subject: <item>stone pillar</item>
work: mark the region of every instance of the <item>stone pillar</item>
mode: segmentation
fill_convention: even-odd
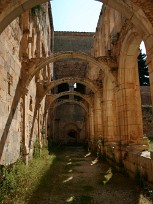
[[[27,97],[25,94],[22,98],[23,102],[23,118],[22,125],[23,131],[22,142],[23,148],[22,146],[23,150],[22,148],[23,154],[23,159],[26,164],[28,163],[28,159],[29,151],[28,143],[27,138],[28,140],[27,136],[27,132],[29,132],[27,126],[28,123],[27,118],[27,114],[26,101]]]
[[[89,107],[89,121],[90,135],[90,141],[93,142],[94,138],[94,117],[93,108]]]
[[[102,122],[102,110],[101,106],[102,98],[102,91],[101,90],[97,91],[94,95],[94,121],[95,135],[95,139],[99,138],[97,137],[102,137],[103,133]]]
[[[86,134],[88,135],[86,135],[89,142],[90,138],[90,119],[88,113],[86,113],[86,122],[85,120],[86,124]]]
[[[139,150],[146,150],[147,146],[146,147],[144,146],[138,147],[138,143],[140,145],[142,144],[143,132],[142,118],[141,107],[140,89],[139,84],[138,73],[138,69],[136,69],[137,65],[137,60],[135,63],[135,67],[129,67],[121,69],[119,75],[121,80],[120,82],[118,94],[118,100],[117,105],[118,103],[119,116],[118,114],[119,122],[119,128],[121,140],[121,144],[126,145],[133,145],[135,144]],[[125,64],[130,66],[130,62],[125,62],[128,64]],[[130,60],[128,58],[128,56],[126,60]],[[127,76],[129,77],[124,77]]]
[[[45,141],[47,139],[48,135],[48,121],[47,123],[48,119],[48,110],[47,113],[45,115]]]
[[[41,136],[40,127],[40,107],[39,105],[37,112],[38,116],[37,114],[38,117],[37,117],[38,131],[38,141],[39,147],[41,150],[42,146]]]
[[[104,84],[106,88],[104,91],[103,96],[102,108],[103,110],[103,121],[104,137],[104,141],[109,143],[113,143],[118,141],[117,134],[117,127],[116,112],[115,95],[113,87],[109,86],[107,82],[106,85],[104,81]],[[108,81],[108,82],[112,83],[109,81]]]

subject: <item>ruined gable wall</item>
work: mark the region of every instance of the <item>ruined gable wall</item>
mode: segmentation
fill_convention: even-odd
[[[68,51],[83,52],[87,54],[90,54],[90,51],[93,44],[93,39],[94,33],[76,32],[55,32],[54,37],[54,52],[58,52],[63,51],[61,52]],[[88,63],[84,61],[77,59],[69,59],[67,60],[61,60],[54,63],[54,68],[55,78],[69,77],[76,76],[81,77],[85,77],[86,75],[86,70],[88,67]]]
[[[116,113],[115,118],[117,118],[117,126],[120,139],[118,144],[113,143],[110,145],[105,142],[103,152],[107,158],[110,163],[114,162],[115,167],[120,169],[118,164],[121,162],[129,175],[133,177],[139,172],[144,180],[146,179],[153,184],[152,170],[153,172],[153,158],[152,153],[148,151],[148,143],[147,138],[143,137],[142,125],[141,116],[141,102],[139,97],[140,95],[138,78],[137,65],[137,54],[139,43],[141,42],[142,36],[140,36],[138,31],[131,22],[122,16],[116,11],[106,6],[104,6],[100,17],[95,38],[94,44],[93,55],[97,57],[102,56],[112,57],[116,58],[118,68],[116,72],[117,79],[116,84],[117,85],[111,92],[109,97],[114,94],[116,95],[115,98],[116,106],[115,104]],[[111,106],[104,106],[103,111],[103,122],[105,122],[104,119],[111,121],[113,117],[112,112],[108,115],[111,110]],[[104,139],[107,138],[108,123],[106,127],[106,132],[104,128]],[[118,21],[113,17],[118,14]],[[104,91],[108,88],[104,83]],[[103,95],[103,99],[107,98],[107,94]],[[108,101],[104,102],[109,105]],[[105,93],[109,94],[109,90]],[[103,38],[101,42],[101,37]],[[132,137],[134,138],[132,142]],[[136,139],[138,141],[133,141]],[[106,108],[106,112],[104,111]]]
[[[79,141],[83,141],[87,135],[85,134],[86,130],[84,118],[86,117],[86,114],[84,110],[80,106],[71,104],[67,103],[69,104],[64,104],[57,108],[54,113],[54,126],[52,129],[56,130],[55,132],[51,131],[51,135],[50,136],[54,138],[58,141],[61,140],[61,141],[66,143],[71,139],[67,134],[69,130],[69,129],[74,128],[74,123],[78,129],[80,129],[79,135],[80,137]],[[76,32],[55,32],[54,47],[54,52],[66,51],[70,51],[83,52],[89,54],[90,54],[90,51],[93,44],[93,39],[94,33]],[[80,77],[85,78],[86,76],[87,71],[88,67],[88,62],[83,61],[78,59],[64,59],[66,60],[61,60],[54,63],[54,67],[55,79],[59,79],[65,77]]]

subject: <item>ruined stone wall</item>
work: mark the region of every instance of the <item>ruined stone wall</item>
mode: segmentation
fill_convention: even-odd
[[[56,32],[58,31],[54,32],[54,52],[63,51],[80,51],[85,53],[90,54],[90,51],[93,44],[93,39],[94,33],[82,32]]]
[[[26,90],[24,89],[19,91],[21,77],[22,63],[28,59],[37,57],[46,56],[51,52],[51,38],[53,30],[49,12],[48,11],[48,3],[42,5],[38,15],[35,13],[36,9],[28,11],[24,13],[19,17],[12,22],[3,32],[0,37],[0,78],[0,113],[1,117],[0,124],[0,137],[1,141],[0,145],[1,153],[1,159],[0,164],[7,165],[15,162],[20,156],[32,154],[33,150],[33,145],[35,141],[38,136],[38,115],[37,117],[33,126],[34,119],[33,121],[34,116],[36,97],[36,82],[44,79],[50,81],[51,77],[52,69],[52,65],[50,65],[38,73],[36,77],[33,78]],[[42,118],[44,110],[44,100],[41,105],[40,114],[40,128],[42,128]],[[31,148],[29,146],[29,141],[32,140]],[[34,125],[33,132],[31,132],[32,125],[33,127]]]
[[[1,76],[0,83],[0,113],[1,117],[0,122],[0,138],[4,137],[4,131],[8,128],[6,125],[9,116],[14,95],[15,95],[17,83],[18,83],[18,78],[20,74],[21,64],[19,57],[20,45],[20,41],[22,36],[22,32],[19,23],[19,18],[18,18],[9,25],[1,35],[0,40],[0,78]],[[15,112],[15,114],[13,118],[11,118],[11,126],[9,130],[8,136],[6,140],[4,150],[3,157],[1,161],[2,164],[8,164],[14,162],[18,157],[20,153],[20,144],[22,137],[21,122],[21,118],[20,105],[19,105]]]
[[[50,137],[54,137],[55,140],[60,141],[60,140],[64,143],[69,143],[70,141],[72,142],[74,138],[70,138],[68,135],[68,131],[72,129],[75,129],[78,133],[78,142],[83,141],[84,141],[87,136],[86,132],[86,120],[85,122],[86,115],[85,111],[80,106],[76,105],[68,104],[64,104],[57,108],[54,112],[53,121],[51,125],[53,127],[50,129],[54,130],[54,134],[52,130]],[[94,33],[70,32],[55,32],[54,35],[54,52],[67,51],[72,51],[83,52],[90,55],[90,51],[93,44],[93,39]],[[54,63],[54,79],[60,79],[66,77],[77,77],[85,79],[87,71],[88,67],[88,63],[82,60],[76,59],[63,59],[65,60],[61,60]],[[69,85],[69,89],[74,88]]]
[[[83,52],[87,54],[90,54],[91,50],[92,45],[93,47],[94,33],[76,32],[55,32],[54,35],[54,52],[66,51],[70,51]],[[74,77],[72,76],[79,77],[85,77],[87,72],[88,67],[88,63],[84,61],[77,59],[68,59],[70,60],[64,59],[66,60],[61,60],[54,63],[54,71],[55,77],[56,79],[64,77]]]
[[[128,174],[135,177],[138,172],[144,180],[145,179],[152,183],[153,183],[152,170],[153,172],[153,161],[152,152],[149,151],[147,138],[145,138],[143,133],[150,134],[148,131],[152,132],[151,127],[148,126],[152,123],[152,113],[151,109],[147,107],[143,107],[143,114],[142,111],[142,104],[150,103],[150,98],[148,90],[146,91],[144,87],[142,89],[142,103],[141,105],[140,87],[139,83],[137,59],[140,44],[143,38],[139,29],[131,23],[131,21],[127,19],[117,11],[105,5],[104,4],[99,19],[95,36],[94,45],[92,51],[92,55],[100,59],[104,56],[110,62],[114,61],[117,64],[114,66],[108,65],[109,76],[104,74],[102,82],[103,86],[102,95],[102,119],[105,124],[101,128],[104,135],[100,139],[102,152],[107,158],[109,162],[114,164],[117,168],[121,168],[118,166],[122,163]],[[95,68],[90,65],[89,73],[90,79],[94,78]],[[99,139],[95,137],[97,141],[96,146]],[[143,124],[142,117],[145,121]],[[151,118],[147,121],[147,117]],[[152,78],[150,74],[150,81]],[[149,122],[150,120],[150,124],[146,124]]]

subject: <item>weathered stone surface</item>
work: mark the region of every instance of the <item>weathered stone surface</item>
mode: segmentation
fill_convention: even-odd
[[[117,0],[102,0],[105,4],[101,11],[95,33],[57,32],[53,33],[53,23],[51,15],[51,7],[48,11],[48,3],[41,5],[41,9],[39,15],[33,16],[29,9],[33,6],[43,3],[46,0],[18,0],[12,1],[8,0],[4,0],[0,2],[0,32],[4,30],[0,37],[0,74],[1,78],[0,83],[0,112],[1,116],[0,127],[0,152],[1,164],[7,164],[14,163],[20,155],[20,143],[23,147],[22,154],[26,162],[28,157],[32,157],[34,144],[37,138],[40,148],[42,145],[42,137],[51,136],[55,141],[59,141],[64,143],[82,141],[87,139],[92,149],[100,148],[108,156],[111,161],[123,162],[131,175],[135,174],[138,169],[143,176],[147,175],[149,181],[153,183],[153,178],[151,174],[153,167],[152,153],[147,152],[148,147],[147,140],[143,138],[146,133],[146,128],[152,130],[149,126],[148,122],[153,120],[150,113],[143,112],[143,118],[150,116],[149,121],[144,121],[144,132],[142,117],[140,89],[138,75],[137,60],[139,45],[143,39],[146,46],[148,56],[147,60],[150,76],[150,83],[151,97],[153,101],[153,14],[152,12],[153,4],[152,0]],[[51,101],[47,105],[47,96],[45,102],[45,97],[47,93],[55,94]],[[68,88],[65,92],[60,93],[61,89],[58,86],[62,84],[66,84],[63,89]],[[149,99],[145,95],[145,102],[142,96],[142,103],[148,103]],[[58,53],[52,53],[53,49],[53,39],[54,41],[54,51]],[[71,103],[63,103],[69,99]],[[22,15],[13,21],[20,13]],[[74,88],[75,82],[78,88]],[[80,92],[75,94],[74,90]],[[79,103],[72,103],[73,100]],[[51,109],[45,106],[50,105]]]

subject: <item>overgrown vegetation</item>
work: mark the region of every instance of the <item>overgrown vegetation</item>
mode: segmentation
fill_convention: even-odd
[[[41,178],[50,167],[50,166],[53,162],[55,158],[55,155],[48,155],[48,150],[44,149],[39,156],[36,153],[37,156],[26,166],[20,158],[13,166],[3,167],[5,166],[1,167],[0,172],[0,203],[7,204],[16,203],[21,199],[25,200],[28,198],[30,198],[34,191],[39,185]]]
[[[149,150],[152,151],[153,151],[153,137],[149,137]]]

